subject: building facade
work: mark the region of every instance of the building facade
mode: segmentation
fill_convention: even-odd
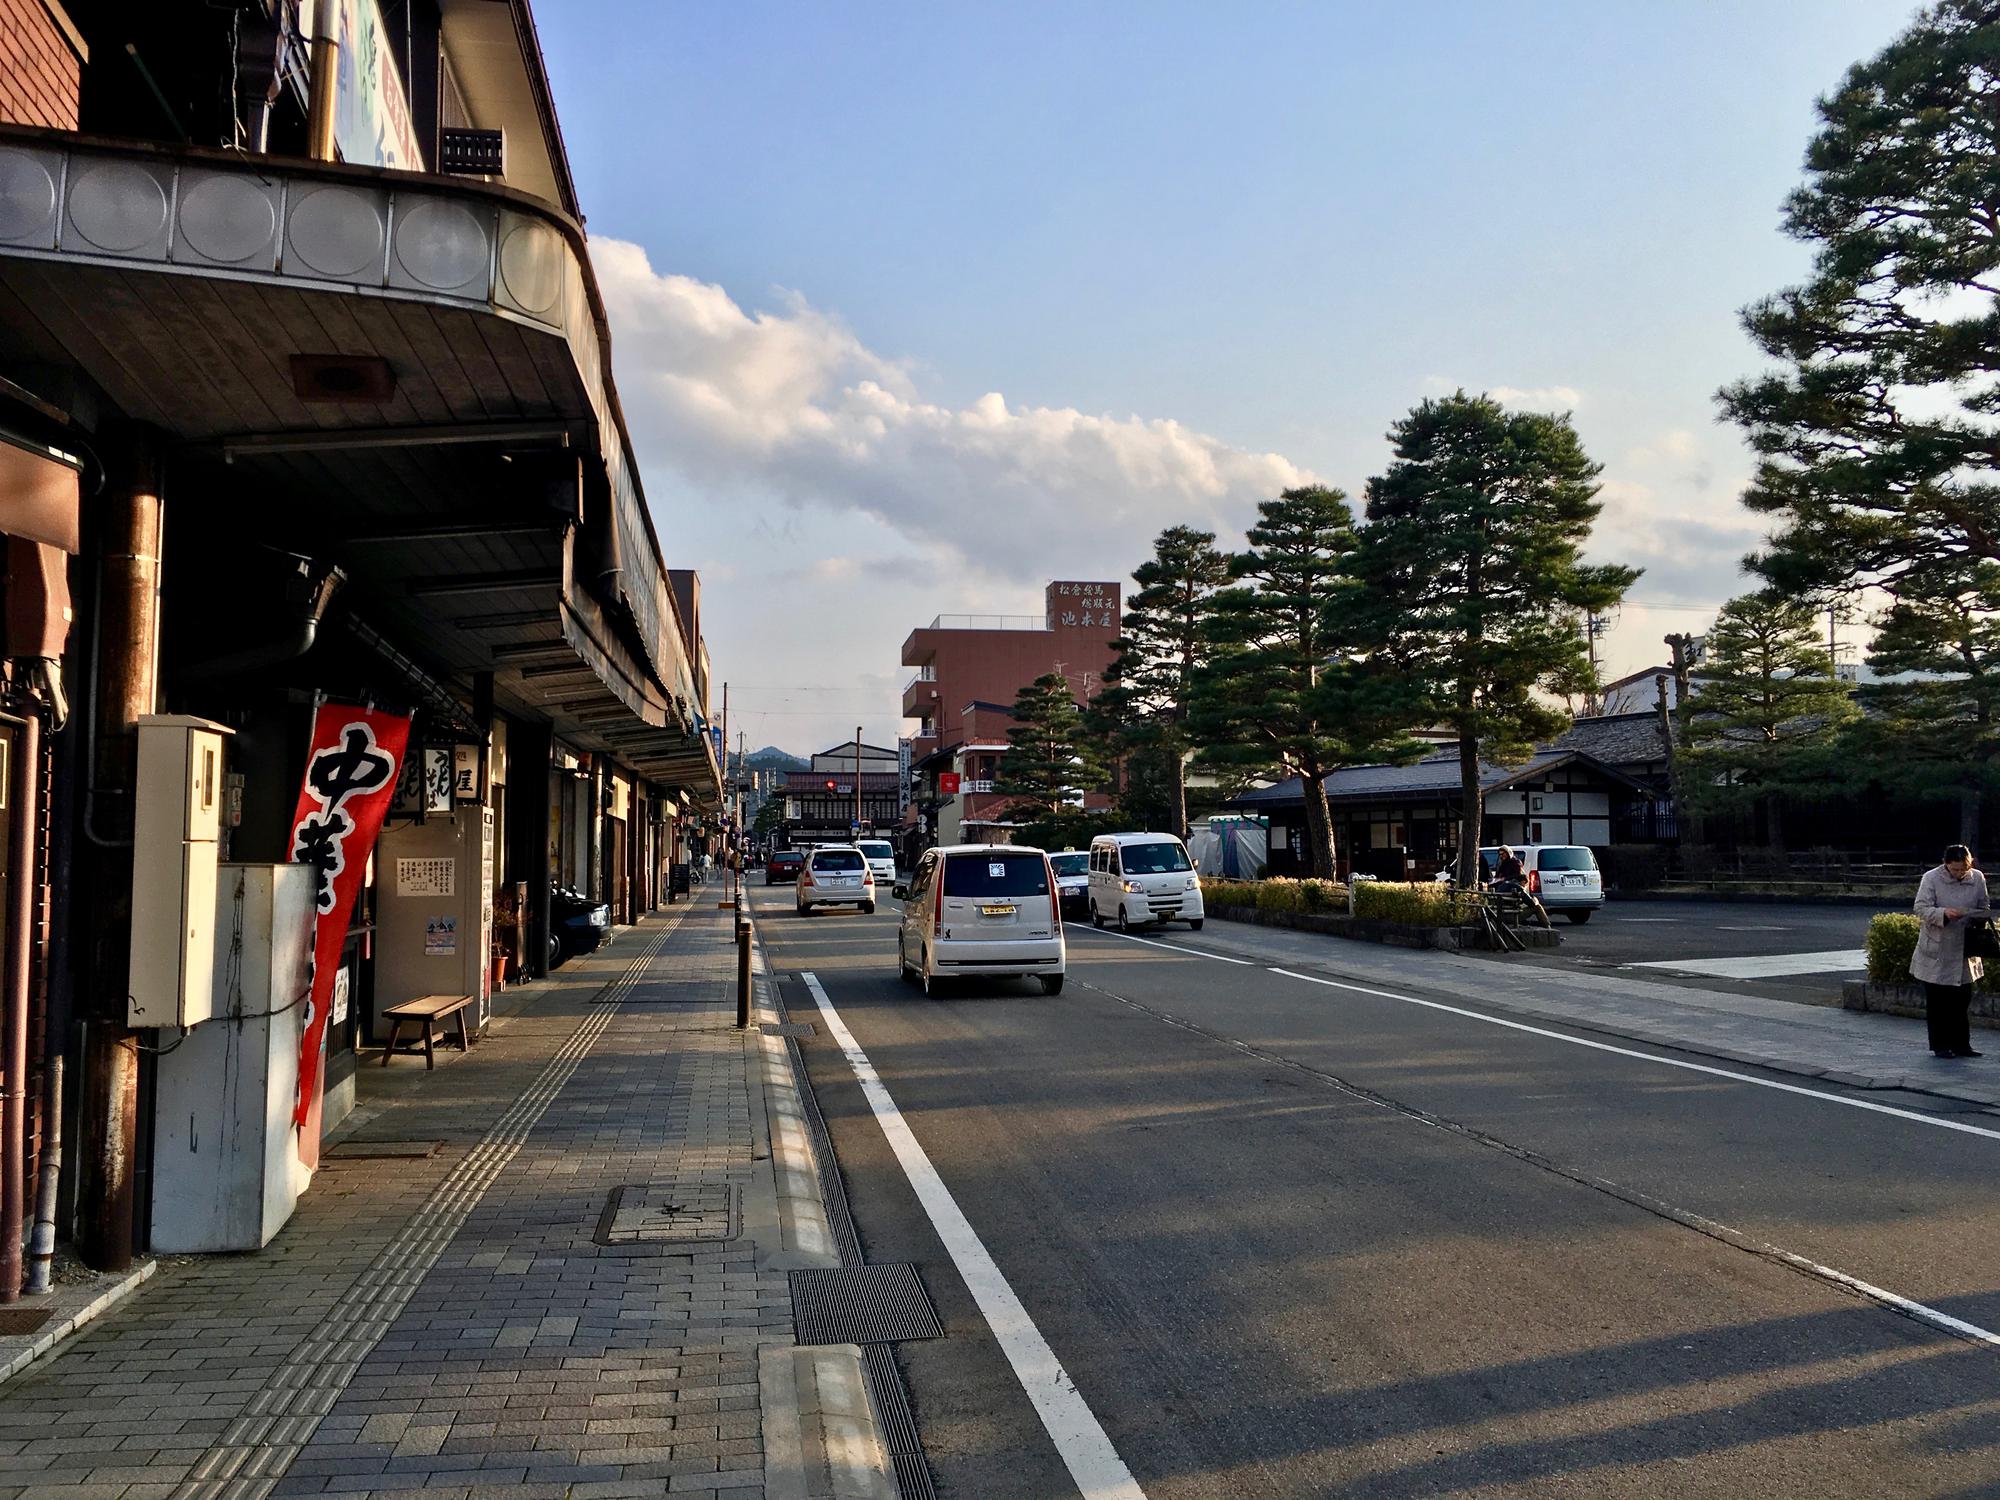
[[[911,739],[912,789],[902,828],[906,857],[950,834],[967,837],[966,828],[993,830],[1006,821],[991,790],[993,758],[1006,749],[1011,707],[1021,690],[1043,675],[1057,671],[1069,680],[1079,704],[1095,696],[1117,655],[1113,644],[1121,631],[1122,593],[1119,583],[1102,581],[1054,581],[1047,586],[1042,616],[941,615],[905,638],[901,664],[917,670],[902,692],[901,712],[917,723]]]
[[[0,1301],[20,1292],[19,1228],[70,1233],[92,1265],[118,1267],[156,1239],[153,1209],[170,1187],[141,1119],[213,1037],[252,1024],[250,1009],[209,1010],[212,954],[243,945],[217,888],[317,886],[311,988],[258,1024],[297,1029],[291,1172],[308,1185],[322,1129],[351,1104],[355,1054],[379,1039],[384,1007],[445,988],[484,1001],[497,977],[544,974],[553,961],[555,888],[570,887],[627,923],[670,896],[670,870],[720,810],[697,601],[671,585],[612,377],[605,319],[527,0],[413,0],[388,22],[376,0],[251,0],[231,6],[0,0],[0,399],[0,524],[7,560],[0,731],[19,782],[7,804],[7,993],[0,997]],[[61,1121],[72,1121],[60,1193],[30,1190]],[[166,970],[185,976],[165,1015],[131,998]],[[182,903],[168,948],[149,920],[164,888]],[[179,753],[189,777],[154,776]]]

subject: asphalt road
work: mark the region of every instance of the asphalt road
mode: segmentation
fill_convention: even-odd
[[[1580,927],[1558,916],[1554,922],[1563,946],[1553,954],[1537,954],[1532,961],[1587,968],[1637,966],[1646,979],[1711,988],[1735,989],[1791,1000],[1838,1004],[1840,980],[1862,976],[1860,965],[1779,976],[1749,978],[1659,967],[1675,963],[1861,950],[1873,909],[1856,905],[1647,900],[1612,900]]]
[[[1759,1241],[1988,1329],[2000,1329],[2000,1139],[1831,1103],[1826,1097],[1676,1069],[1210,957],[1071,928],[1071,986],[1052,1000],[1020,982],[928,1002],[894,979],[895,909],[794,918],[789,891],[754,891],[762,939],[795,1018],[821,1022],[804,1048],[870,1260],[916,1262],[946,1322],[947,1338],[898,1348],[940,1493],[965,1500],[1079,1493],[797,975],[814,973],[977,1234],[1147,1496],[1708,1495],[2000,1495],[2000,1348],[1966,1341],[1745,1246]],[[1954,1115],[1991,1133],[2000,1117]]]

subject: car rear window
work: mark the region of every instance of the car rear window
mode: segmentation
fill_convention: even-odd
[[[1176,842],[1164,842],[1124,845],[1122,851],[1122,869],[1127,874],[1164,873],[1189,870],[1191,865],[1185,850]]]
[[[1059,854],[1050,856],[1052,866],[1059,877],[1087,874],[1089,854],[1080,852]]]
[[[1018,853],[967,854],[951,856],[945,862],[944,891],[946,895],[960,898],[1019,897],[1048,894],[1047,864],[1042,854]]]
[[[1541,849],[1537,857],[1537,867],[1543,871],[1591,871],[1597,868],[1592,850],[1583,847]]]
[[[813,857],[813,868],[817,870],[852,871],[864,868],[865,862],[862,855],[856,850],[822,851]]]

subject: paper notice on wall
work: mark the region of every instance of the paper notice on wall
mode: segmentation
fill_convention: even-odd
[[[351,971],[344,964],[334,976],[331,999],[330,1023],[335,1026],[344,1025],[348,1019],[351,982]]]
[[[439,897],[455,895],[456,860],[452,858],[398,858],[396,862],[397,895],[404,897]]]
[[[426,924],[425,957],[455,957],[457,950],[457,916],[441,916],[430,919]]]

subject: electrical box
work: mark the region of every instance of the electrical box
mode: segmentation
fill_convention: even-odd
[[[266,1245],[291,1215],[311,1175],[299,1159],[293,1121],[306,993],[311,975],[316,887],[313,869],[301,864],[224,864],[220,865],[213,935],[214,967],[200,981],[208,989],[210,1018],[160,1053],[155,1071],[151,1246],[155,1252],[202,1253],[256,1250]]]
[[[211,1016],[221,814],[223,798],[223,739],[232,732],[226,726],[183,715],[144,715],[138,721],[138,756],[135,794],[130,982],[128,988],[128,1023],[135,1028],[191,1027]]]

